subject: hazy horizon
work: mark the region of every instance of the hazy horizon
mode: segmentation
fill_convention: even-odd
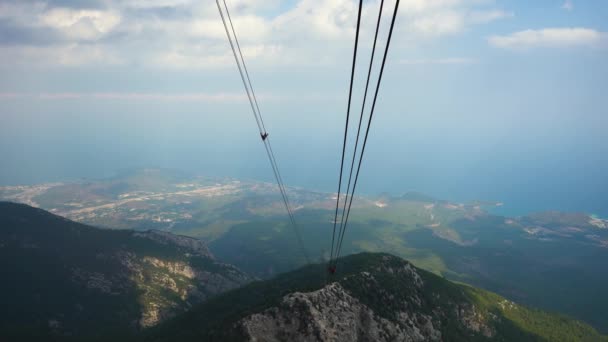
[[[401,10],[372,129],[358,191],[369,194],[416,191],[451,200],[488,200],[505,202],[504,213],[519,214],[539,210],[583,211],[608,216],[608,138],[608,100],[604,93],[608,86],[607,3],[557,0],[531,3],[527,1],[407,1]],[[0,4],[0,73],[0,184],[6,185],[109,176],[119,169],[153,167],[180,169],[206,175],[272,181],[272,176],[214,4],[185,1],[149,2],[82,1],[48,1],[40,6],[33,2],[7,1]],[[319,3],[304,1],[236,2],[233,15],[272,141],[287,185],[336,192],[347,97],[356,3],[344,0]],[[371,31],[365,28],[358,67],[361,76],[368,61]],[[364,25],[373,24],[376,1],[365,1]],[[354,100],[353,116],[357,116],[361,100]],[[355,89],[363,88],[363,76],[358,77]]]

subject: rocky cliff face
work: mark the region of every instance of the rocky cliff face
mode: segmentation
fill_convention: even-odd
[[[441,332],[434,327],[432,320],[429,316],[403,312],[399,321],[393,322],[378,315],[370,308],[352,296],[338,283],[334,283],[320,290],[309,293],[295,293],[284,297],[280,305],[260,313],[249,316],[239,322],[247,340],[254,341],[309,341],[313,340],[326,341],[437,341],[441,340]]]
[[[159,327],[148,337],[148,341],[239,341],[264,342],[292,341],[296,342],[315,341],[349,342],[354,341],[532,341],[608,341],[607,338],[583,323],[518,305],[492,293],[455,283],[415,267],[405,260],[386,254],[364,253],[345,257],[340,260],[337,273],[333,281],[326,283],[326,265],[311,265],[264,282],[256,282],[213,298]]]
[[[471,335],[481,334],[487,337],[493,337],[495,332],[485,321],[482,314],[466,302],[453,302],[449,307],[450,312],[445,312],[446,308],[434,308],[425,311],[424,304],[426,295],[422,278],[410,263],[405,262],[399,266],[384,264],[378,265],[373,272],[363,271],[346,277],[343,282],[356,284],[367,294],[374,297],[373,303],[364,303],[337,281],[316,291],[305,293],[297,292],[283,297],[279,305],[246,317],[237,323],[238,328],[242,330],[245,339],[249,341],[414,341],[443,341],[442,328],[448,323],[447,319],[452,316],[457,319],[451,323],[456,324],[464,331],[470,331]],[[388,291],[376,276],[377,271],[400,277],[408,294],[403,296]],[[388,315],[378,313],[369,305],[392,309]],[[391,258],[386,256],[387,261]]]
[[[139,325],[144,328],[150,327],[205,300],[209,297],[238,287],[251,281],[252,279],[232,265],[212,262],[220,270],[212,270],[202,267],[191,265],[186,261],[170,261],[148,256],[141,258],[130,256],[136,262],[130,262],[130,269],[133,279],[141,293],[143,308]]]
[[[146,238],[160,243],[166,245],[174,245],[183,248],[188,253],[199,256],[214,258],[212,254],[209,250],[205,242],[201,240],[185,236],[172,234],[172,233],[155,230],[151,230],[144,232],[135,232],[133,236]]]

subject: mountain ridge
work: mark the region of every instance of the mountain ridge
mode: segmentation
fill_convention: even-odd
[[[216,260],[202,241],[188,237],[153,231],[106,230],[83,225],[26,205],[4,202],[0,202],[0,267],[6,276],[0,286],[0,298],[4,304],[1,316],[0,335],[33,336],[76,336],[80,338],[134,333],[142,329],[150,327],[216,294],[254,280],[233,266]]]
[[[325,340],[340,341],[442,341],[515,341],[608,341],[605,337],[586,324],[561,316],[521,306],[492,293],[465,285],[453,283],[431,273],[417,268],[403,259],[385,253],[362,253],[341,258],[336,280],[325,284],[325,264],[311,265],[280,275],[272,280],[256,282],[220,295],[173,319],[149,331],[145,341],[168,341],[176,338],[182,341],[321,341]]]
[[[470,203],[453,202],[414,193],[399,195],[381,194],[377,197],[358,196],[350,221],[349,233],[345,237],[344,254],[385,251],[409,260],[418,266],[456,281],[463,282],[498,293],[519,303],[567,314],[589,323],[608,334],[607,298],[602,284],[608,283],[608,265],[604,261],[608,256],[608,220],[588,214],[555,212],[543,212],[520,217],[506,217],[490,213],[501,203],[478,201]],[[163,170],[143,170],[103,180],[89,180],[80,183],[48,184],[20,187],[0,187],[0,199],[37,204],[44,209],[82,223],[100,227],[146,230],[151,228],[203,239],[215,256],[253,276],[268,279],[277,274],[302,266],[305,261],[299,253],[291,253],[296,247],[292,231],[286,228],[283,204],[275,187],[267,183],[231,179],[181,175]],[[332,194],[289,188],[297,221],[302,227],[302,238],[311,255],[328,257],[329,251],[319,240],[326,239],[335,206],[335,198]]]

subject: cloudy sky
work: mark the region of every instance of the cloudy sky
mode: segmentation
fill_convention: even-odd
[[[606,193],[607,140],[608,122],[608,2],[601,0],[402,0],[369,148],[368,180],[390,168],[398,171],[370,191],[389,190],[398,182],[397,191],[415,189],[449,195],[481,181],[479,188],[497,185],[497,193],[552,178],[567,184],[556,196],[578,188]],[[214,0],[0,0],[0,155],[7,163],[0,172],[0,183],[13,183],[52,178],[88,176],[103,168],[103,174],[122,167],[154,165],[197,168],[233,175],[259,177],[268,173],[255,128]],[[354,0],[227,0],[268,125],[289,183],[324,188],[335,183],[336,163],[346,104],[357,4]],[[359,71],[367,64],[379,1],[365,0]],[[557,181],[543,183],[539,191],[554,189]],[[356,80],[355,89],[363,89],[363,71]],[[470,196],[500,197],[480,190]],[[386,20],[395,0],[386,0]],[[192,165],[192,159],[210,161]],[[381,26],[385,35],[388,21]],[[550,169],[552,177],[543,176]]]

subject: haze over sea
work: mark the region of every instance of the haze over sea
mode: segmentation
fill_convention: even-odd
[[[519,132],[513,138],[506,131],[491,127],[484,132],[478,128],[452,125],[454,118],[417,118],[406,124],[403,116],[383,105],[373,126],[357,193],[375,195],[385,192],[397,195],[409,191],[418,191],[443,199],[458,201],[482,200],[503,202],[504,206],[492,210],[500,214],[517,215],[543,210],[581,211],[608,217],[608,177],[604,174],[608,168],[605,147],[590,135],[574,133],[566,140],[563,132],[540,132],[533,137]],[[9,185],[108,177],[123,169],[160,167],[188,171],[201,175],[272,181],[272,174],[252,118],[242,102],[226,106],[214,105],[215,114],[197,113],[173,103],[135,104],[133,110],[141,114],[124,114],[125,108],[112,108],[99,103],[93,108],[74,100],[72,113],[6,115],[0,134],[0,184]],[[302,111],[300,115],[284,115],[281,111],[292,106],[279,101],[270,106],[266,120],[285,182],[289,185],[330,192],[336,191],[344,116],[337,101],[327,100],[326,114]],[[400,116],[402,125],[390,124]],[[476,119],[469,118],[473,127]],[[85,108],[88,114],[78,113]]]

